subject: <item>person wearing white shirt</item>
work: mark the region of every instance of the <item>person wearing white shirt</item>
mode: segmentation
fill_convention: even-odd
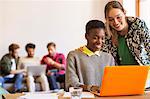
[[[31,43],[28,43],[25,48],[27,53],[27,56],[25,57],[20,58],[18,65],[18,69],[27,69],[27,66],[35,65],[36,66],[40,65],[40,59],[38,57],[34,57],[35,47],[36,47],[35,44]],[[40,83],[42,88],[40,88],[44,91],[49,91],[49,86],[47,78],[45,74],[44,74],[37,76],[29,75],[25,74],[27,82],[27,85],[29,92],[33,92],[37,89],[35,87],[35,82],[39,82]]]
[[[22,87],[23,73],[27,72],[26,71],[25,69],[16,70],[17,65],[19,58],[18,54],[19,48],[20,48],[18,44],[12,43],[13,44],[9,45],[9,53],[5,54],[0,61],[0,84],[3,88],[5,82],[7,81],[12,82],[14,82],[13,91],[12,89],[13,94],[15,92],[20,92],[22,91]]]

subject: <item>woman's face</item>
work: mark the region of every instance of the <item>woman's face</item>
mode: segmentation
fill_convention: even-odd
[[[112,8],[108,13],[107,21],[108,20],[109,21],[109,25],[114,29],[117,31],[122,31],[127,25],[126,18],[125,17],[125,13],[121,10],[117,8]]]
[[[86,33],[86,37],[88,44],[87,45],[90,49],[90,50],[94,52],[100,50],[104,41],[105,33],[104,29],[100,28],[93,28],[95,29],[91,29],[87,35]]]

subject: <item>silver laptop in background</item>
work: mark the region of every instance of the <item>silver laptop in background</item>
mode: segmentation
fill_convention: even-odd
[[[38,76],[46,73],[46,65],[30,65],[32,66],[27,66],[27,74],[29,75]]]

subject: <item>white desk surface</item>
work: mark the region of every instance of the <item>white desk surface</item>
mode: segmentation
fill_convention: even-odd
[[[20,94],[7,94],[3,96],[7,99],[70,99],[70,97],[66,97],[68,98],[61,96],[62,97],[58,97],[57,93],[29,93],[24,95],[19,93]],[[95,96],[94,98],[93,97],[90,93],[84,92],[84,96],[86,96],[86,97],[82,97],[82,99],[145,99],[150,99],[150,91],[146,91],[144,95],[140,95],[126,96],[121,96],[107,97],[99,97]],[[90,97],[87,97],[88,95]]]

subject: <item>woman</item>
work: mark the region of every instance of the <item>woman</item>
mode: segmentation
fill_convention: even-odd
[[[150,65],[150,33],[144,21],[136,17],[128,17],[127,18],[126,13],[122,5],[117,1],[111,1],[106,4],[105,9],[106,28],[107,32],[106,37],[106,39],[103,50],[112,54],[114,57],[118,65]]]
[[[104,70],[105,66],[111,66],[115,65],[114,59],[111,54],[106,53],[101,51],[103,42],[104,42],[105,32],[105,26],[103,22],[98,20],[91,20],[86,24],[85,29],[86,33],[85,34],[85,39],[87,40],[87,44],[84,46],[80,47],[76,50],[70,51],[67,57],[67,64],[66,68],[65,85],[67,91],[70,87],[82,87],[84,91],[94,91],[99,90],[99,86],[101,85],[102,77]]]

